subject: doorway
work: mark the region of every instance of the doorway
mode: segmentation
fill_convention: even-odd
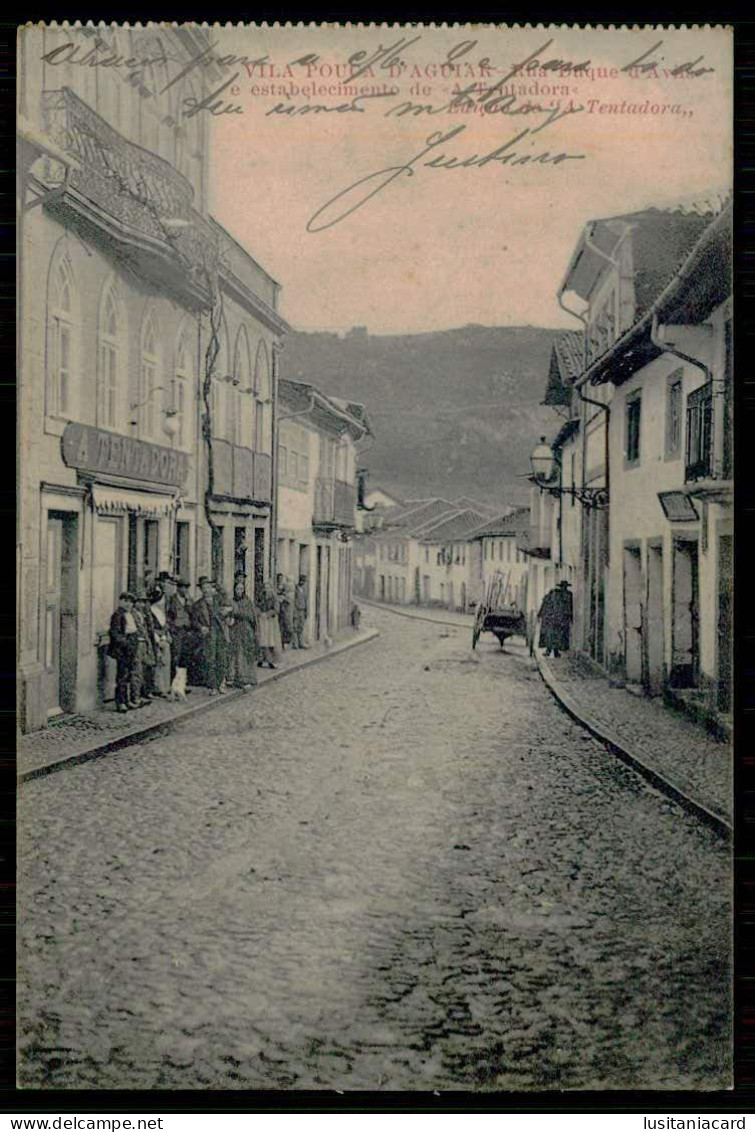
[[[731,535],[721,535],[718,540],[718,614],[717,637],[717,710],[728,714],[732,708],[731,680],[732,676],[733,622],[732,594],[733,582],[733,540]]]
[[[265,537],[265,531],[263,527],[255,527],[254,532],[254,587],[253,596],[261,595],[264,584]]]
[[[48,512],[46,539],[46,580],[44,600],[44,662],[43,690],[46,713],[48,718],[75,710],[76,702],[77,637],[78,623],[78,517],[65,512]]]
[[[648,545],[647,579],[646,652],[647,675],[646,687],[647,693],[654,696],[661,694],[663,687],[663,677],[665,642],[663,592],[663,548],[661,543]]]
[[[322,586],[322,576],[323,572],[322,555],[322,548],[319,544],[316,548],[316,575],[315,598],[315,638],[319,641],[321,637]]]
[[[245,580],[247,571],[246,566],[247,548],[246,543],[246,528],[242,526],[236,526],[234,529],[234,580],[237,575],[241,574]]]
[[[672,591],[672,657],[670,683],[674,688],[691,688],[697,686],[699,669],[699,580],[698,547],[696,540],[678,539],[674,541]]]
[[[641,552],[639,547],[624,545],[624,622],[625,644],[625,676],[628,683],[637,684],[642,683],[642,646],[643,624]]]

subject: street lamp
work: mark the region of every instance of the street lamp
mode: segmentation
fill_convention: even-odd
[[[580,502],[584,507],[608,508],[608,490],[604,487],[580,487],[573,483],[567,488],[561,487],[561,464],[560,453],[547,444],[545,437],[541,437],[540,442],[531,453],[530,460],[533,481],[537,487],[555,497],[568,495]]]

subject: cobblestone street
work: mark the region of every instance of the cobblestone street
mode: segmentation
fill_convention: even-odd
[[[365,608],[362,625],[379,627],[380,639],[302,671],[120,753],[24,784],[19,798],[20,1085],[53,1088],[229,1088],[447,1089],[721,1088],[730,1085],[730,850],[710,830],[648,786],[559,709],[522,646],[510,641],[504,654],[488,636],[471,653],[469,631]]]

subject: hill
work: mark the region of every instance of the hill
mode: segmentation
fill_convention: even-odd
[[[365,403],[375,430],[375,441],[360,459],[370,472],[369,482],[401,497],[457,497],[465,494],[493,505],[528,502],[528,486],[521,476],[529,470],[529,454],[541,434],[554,431],[554,412],[540,405],[545,389],[552,342],[562,331],[531,327],[487,327],[471,325],[456,329],[413,335],[370,335],[359,327],[342,336],[332,333],[293,333],[287,338],[281,361],[282,376],[311,382],[327,393]]]

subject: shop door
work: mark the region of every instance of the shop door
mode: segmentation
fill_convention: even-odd
[[[718,662],[718,677],[717,706],[719,711],[730,712],[732,708],[731,683],[732,669],[733,627],[732,595],[733,579],[733,544],[731,535],[719,536],[719,575],[717,644]]]
[[[672,611],[672,665],[670,677],[672,686],[679,688],[696,687],[698,672],[698,549],[696,542],[679,540],[674,544]]]
[[[322,547],[318,545],[316,549],[316,577],[315,600],[315,636],[318,641],[321,636],[322,587]]]
[[[648,558],[646,639],[647,675],[646,689],[650,695],[660,695],[663,687],[664,645],[663,571],[663,550],[661,545],[648,546]]]
[[[331,635],[331,602],[330,597],[331,575],[331,548],[326,545],[323,575],[323,597],[324,629],[326,637]]]
[[[44,699],[48,718],[74,710],[76,699],[78,565],[77,516],[49,513],[47,523],[47,546],[46,581],[44,599]]]
[[[97,636],[108,633],[111,616],[116,607],[120,590],[119,564],[119,535],[122,519],[97,517],[94,534],[93,589],[93,629]],[[100,656],[99,686],[98,690],[100,702],[105,702],[114,699],[115,677],[115,661],[108,657],[103,646]]]
[[[240,574],[246,579],[246,558],[247,554],[246,541],[246,527],[234,527],[234,578]]]
[[[264,583],[265,534],[264,528],[256,527],[254,531],[254,594],[259,596],[262,592]]]
[[[642,645],[643,623],[642,588],[642,574],[640,549],[635,547],[624,547],[624,620],[625,642],[625,672],[627,681],[631,684],[639,684],[642,680]]]
[[[48,514],[47,529],[47,566],[45,596],[45,663],[44,686],[45,701],[48,718],[62,713],[60,690],[62,574],[63,519]]]

